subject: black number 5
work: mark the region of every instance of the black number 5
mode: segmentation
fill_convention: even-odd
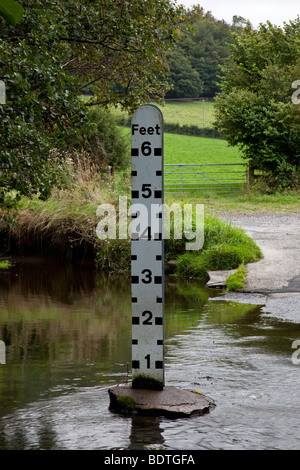
[[[147,198],[151,197],[152,192],[150,188],[151,188],[151,184],[143,184],[142,187],[142,192],[146,194],[141,195],[143,196],[141,197]]]

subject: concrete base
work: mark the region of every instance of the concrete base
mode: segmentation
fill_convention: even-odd
[[[195,415],[202,415],[208,412],[216,406],[211,399],[197,392],[193,392],[172,387],[166,386],[162,391],[139,389],[134,389],[129,385],[120,385],[108,391],[110,398],[110,410],[125,414],[134,414],[160,416],[164,416],[169,418],[188,417]]]
[[[208,271],[207,273],[209,276],[209,280],[206,284],[207,289],[208,288],[215,288],[224,289],[228,286],[226,281],[229,276],[234,273],[235,273],[236,270],[222,270],[220,271]]]

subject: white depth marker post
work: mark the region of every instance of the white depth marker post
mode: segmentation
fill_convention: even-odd
[[[159,108],[152,105],[144,105],[137,110],[132,118],[131,129],[132,180],[131,265],[132,321],[132,388],[153,388],[162,390],[164,385],[164,277],[163,204],[164,200],[163,181],[163,117]],[[141,376],[145,379],[142,386],[138,380]]]

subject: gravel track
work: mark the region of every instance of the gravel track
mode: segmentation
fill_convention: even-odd
[[[264,310],[282,318],[300,322],[300,213],[261,213],[241,214],[232,212],[221,215],[219,217],[230,222],[234,225],[243,228],[250,237],[255,241],[262,251],[263,259],[247,265],[247,282],[242,293],[230,293],[223,297],[227,299],[264,305]]]

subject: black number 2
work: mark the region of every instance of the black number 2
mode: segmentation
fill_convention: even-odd
[[[153,315],[151,311],[144,311],[142,314],[142,316],[147,316],[143,322],[143,325],[152,325],[152,317]]]

